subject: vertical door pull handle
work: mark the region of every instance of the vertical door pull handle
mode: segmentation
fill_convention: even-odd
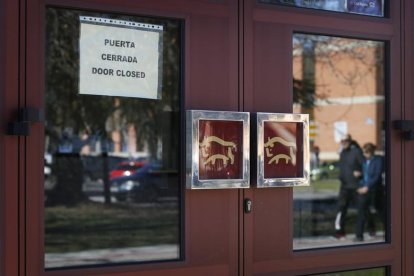
[[[19,112],[18,116],[18,120],[10,123],[8,124],[7,135],[28,136],[30,133],[30,124],[36,122],[44,122],[44,114],[43,110],[37,108],[31,107],[25,107],[27,108],[22,108]]]

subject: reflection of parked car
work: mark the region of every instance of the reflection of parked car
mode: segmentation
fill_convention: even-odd
[[[155,201],[161,198],[170,197],[177,198],[179,193],[178,176],[178,172],[175,170],[170,170],[163,168],[161,164],[156,162],[152,162],[145,165],[133,173],[129,176],[117,177],[111,181],[111,193],[120,201],[125,201],[148,202]]]
[[[45,153],[44,156],[44,189],[47,190],[52,190],[56,183],[55,178],[55,177],[52,173],[53,157],[50,153]]]
[[[129,176],[133,173],[138,169],[145,165],[145,161],[125,161],[117,164],[115,168],[110,172],[110,180],[112,180],[117,177],[125,176]]]
[[[312,170],[311,173],[311,179],[314,181],[318,180],[331,179],[335,179],[339,177],[339,166],[338,162],[333,162],[329,163],[325,162],[322,165],[317,168]]]
[[[81,155],[81,158],[83,166],[83,174],[85,179],[93,180],[94,181],[99,179],[103,179],[106,170],[107,170],[106,175],[110,176],[109,175],[112,169],[119,163],[125,160],[125,158],[116,156],[112,156],[94,155]],[[104,162],[106,158],[106,163]]]

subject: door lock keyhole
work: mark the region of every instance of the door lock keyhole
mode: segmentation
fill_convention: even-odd
[[[248,198],[244,200],[244,209],[245,213],[251,213],[252,209],[252,203],[251,199],[248,199]]]

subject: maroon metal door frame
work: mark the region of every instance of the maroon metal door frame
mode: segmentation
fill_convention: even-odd
[[[19,192],[20,190],[18,185],[20,177],[18,169],[20,161],[18,157],[19,147],[19,141],[15,137],[7,136],[5,130],[8,122],[16,120],[15,116],[19,105],[19,95],[23,82],[18,81],[21,67],[19,56],[20,38],[19,3],[16,1],[0,1],[0,107],[0,124],[2,128],[0,135],[0,275],[17,275],[19,271],[19,266],[18,264],[20,252],[19,243]]]
[[[390,120],[414,119],[412,87],[413,57],[411,50],[414,45],[413,28],[413,4],[409,1],[390,1],[390,19],[370,18],[353,15],[321,13],[315,11],[281,7],[266,7],[249,0],[208,1],[201,0],[107,1],[45,0],[25,1],[3,0],[0,4],[0,119],[3,126],[16,119],[15,114],[19,106],[43,106],[44,12],[46,5],[103,11],[182,18],[185,22],[184,76],[185,109],[236,110],[270,112],[291,112],[291,96],[280,91],[291,91],[291,36],[294,31],[310,32],[384,40],[389,42]],[[392,188],[391,193],[391,243],[364,247],[297,252],[292,251],[292,189],[257,190],[185,191],[184,226],[184,260],[179,262],[99,268],[93,269],[43,272],[43,192],[42,187],[43,151],[37,146],[43,144],[43,127],[35,126],[27,139],[8,136],[2,131],[0,138],[0,275],[136,275],[138,271],[142,275],[275,275],[288,275],[377,266],[392,266],[392,275],[412,275],[414,270],[411,259],[414,252],[412,207],[414,171],[402,167],[411,168],[414,162],[412,142],[402,142],[398,133],[391,131]],[[253,200],[253,213],[242,214],[242,202],[246,196]]]
[[[410,169],[414,167],[414,145],[413,141],[405,141],[403,144],[403,159],[404,169],[402,170],[403,184],[402,212],[403,220],[402,245],[402,275],[414,275],[414,264],[412,258],[414,254],[414,241],[413,237],[414,229],[414,222],[413,218],[414,202],[413,198],[414,192],[414,188],[412,184],[414,177],[414,170]],[[404,86],[404,103],[402,106],[403,119],[410,120],[414,120],[414,81],[413,77],[414,67],[414,57],[412,49],[414,48],[414,6],[412,1],[404,1],[402,4],[402,24],[403,49],[401,54],[401,58],[403,62],[404,69],[402,77],[402,82]]]

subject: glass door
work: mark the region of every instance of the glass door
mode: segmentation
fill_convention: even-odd
[[[352,14],[355,10],[349,3],[357,1],[324,1],[294,4],[283,1],[246,1],[245,6],[245,63],[244,74],[252,78],[244,78],[244,110],[252,112],[264,112],[307,113],[310,119],[311,183],[309,187],[251,189],[244,192],[244,197],[252,200],[253,212],[244,215],[245,254],[244,274],[249,275],[322,275],[363,268],[375,275],[384,275],[387,267],[391,267],[392,275],[400,275],[399,255],[401,224],[401,177],[398,173],[402,163],[401,147],[403,140],[392,128],[392,118],[401,118],[401,84],[397,74],[402,66],[398,54],[400,47],[398,3],[390,3],[390,10],[361,9],[358,15]],[[385,7],[389,4],[376,1],[374,5]]]
[[[87,12],[47,7],[46,15],[45,130],[45,191],[44,228],[45,268],[173,260],[181,259],[181,171],[180,119],[182,98],[181,87],[181,21]]]
[[[149,272],[164,276],[165,269],[179,273],[219,275],[229,273],[235,275],[239,272],[238,190],[226,190],[194,191],[185,189],[185,109],[238,110],[238,56],[237,51],[238,1],[230,1],[222,5],[193,0],[182,7],[170,1],[148,3],[106,1],[98,4],[87,1],[76,5],[59,1],[33,1],[27,5],[27,73],[26,104],[44,110],[45,118],[43,124],[32,125],[31,132],[26,141],[24,190],[26,197],[24,212],[25,222],[23,249],[27,252],[25,266],[27,275],[74,275]]]
[[[403,118],[403,97],[401,47],[400,2],[375,1],[375,9],[360,9],[364,1],[331,1],[338,6],[348,2],[353,4],[338,9],[333,5],[305,7],[278,1],[113,1],[77,1],[37,0],[23,3],[18,7],[21,47],[12,53],[19,56],[20,95],[10,101],[17,105],[36,108],[46,113],[44,123],[31,125],[29,135],[7,144],[18,155],[12,162],[18,165],[19,173],[6,179],[18,184],[6,193],[19,199],[16,204],[7,199],[4,204],[12,210],[7,221],[14,221],[14,261],[18,275],[133,275],[137,273],[152,275],[329,275],[336,272],[351,276],[354,272],[401,275],[403,209],[400,202],[407,202],[402,192],[411,176],[399,174],[409,158],[404,156],[402,136],[392,129],[392,121]],[[185,110],[203,110],[284,113],[309,113],[312,120],[312,154],[314,163],[311,186],[307,188],[255,188],[253,176],[250,189],[185,190]],[[346,208],[340,210],[338,203],[343,186],[343,150],[356,142],[361,149],[354,154],[359,163],[351,169],[353,201],[344,196]],[[368,197],[362,193],[370,155],[381,157],[383,166],[377,192]],[[368,225],[372,217],[375,223],[375,237]],[[362,232],[357,233],[357,225],[363,225]]]

